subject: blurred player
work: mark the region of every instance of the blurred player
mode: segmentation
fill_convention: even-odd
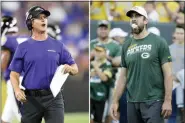
[[[125,39],[128,35],[128,33],[124,31],[120,28],[114,28],[110,31],[109,36],[109,37],[116,41],[120,44],[122,45],[124,43]]]
[[[109,21],[105,20],[103,20],[98,22],[97,35],[98,36],[97,38],[92,40],[90,44],[91,56],[91,60],[95,58],[94,55],[94,47],[98,44],[102,44],[106,47],[107,59],[111,62],[112,66],[116,66],[118,65],[114,62],[116,61],[115,59],[119,60],[120,63],[121,59],[121,49],[118,42],[114,41],[113,39],[109,38],[110,26],[110,25]],[[105,108],[103,119],[104,120],[105,118],[106,122],[110,122],[112,118],[111,117],[109,113],[110,106],[111,102],[114,85],[114,80],[110,83],[109,97],[106,103]],[[114,69],[113,72],[116,73],[117,71],[117,69]],[[112,75],[115,76],[115,74]],[[114,78],[115,80],[115,77],[113,77]]]
[[[92,61],[91,62],[91,66],[90,83],[90,95],[91,93],[90,99],[90,103],[91,107],[90,111],[91,115],[91,123],[95,122],[93,123],[102,123],[103,114],[106,100],[108,99],[109,89],[109,84],[112,80],[113,78],[112,71],[112,67],[111,63],[107,60],[106,55],[106,50],[105,46],[101,44],[95,46],[95,57],[97,58]]]
[[[60,27],[58,25],[50,24],[49,24],[47,28],[47,31],[48,35],[55,39],[60,41],[61,39],[62,41],[62,38],[60,34],[61,32]]]
[[[2,35],[1,42],[1,68],[3,75],[3,77],[7,83],[7,97],[6,101],[2,115],[1,120],[2,118],[2,123],[7,123],[12,121],[15,115],[18,121],[20,121],[21,116],[19,112],[18,114],[18,109],[14,94],[12,86],[10,80],[10,71],[8,68],[9,65],[12,59],[16,49],[18,45],[19,44],[23,42],[28,39],[25,37],[21,37],[17,35],[18,30],[16,17],[14,18],[10,16],[4,16],[2,17],[1,26],[1,37]],[[21,76],[20,79],[22,78]]]
[[[172,110],[171,102],[172,94],[172,78],[171,57],[170,53],[169,48],[166,41],[162,38],[154,34],[148,32],[146,29],[148,22],[148,17],[146,12],[143,8],[139,6],[135,6],[125,14],[130,18],[130,24],[132,28],[133,37],[129,38],[123,45],[121,58],[122,56],[122,66],[120,75],[117,83],[111,108],[111,114],[114,119],[117,120],[118,101],[126,87],[127,91],[127,115],[128,123],[164,123],[164,118],[168,118],[171,114]]]

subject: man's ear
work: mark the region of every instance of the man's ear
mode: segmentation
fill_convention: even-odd
[[[33,27],[34,21],[34,19],[31,20],[32,27]]]
[[[148,19],[144,17],[144,23],[145,25],[148,24]]]

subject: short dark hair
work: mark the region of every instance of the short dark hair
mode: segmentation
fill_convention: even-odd
[[[185,30],[185,25],[183,24],[178,24],[177,23],[176,28],[180,28],[184,30]]]
[[[108,28],[108,25],[99,25],[98,28],[100,27],[104,27]]]

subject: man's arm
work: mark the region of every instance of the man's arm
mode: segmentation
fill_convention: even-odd
[[[164,77],[165,94],[164,101],[164,102],[162,106],[162,110],[161,115],[163,115],[163,118],[167,118],[170,117],[170,116],[172,112],[172,107],[171,103],[172,97],[172,90],[173,82],[172,84],[173,80],[172,69],[171,62],[167,62],[162,65],[162,69]]]
[[[169,17],[172,21],[175,19],[175,15],[178,11],[179,9],[179,5],[178,8],[176,10],[172,10],[168,7],[167,3],[168,4],[167,2],[163,2],[163,5]]]
[[[16,72],[12,71],[11,70],[10,77],[11,83],[13,87],[14,90],[17,90],[19,87],[19,80],[20,74]]]
[[[10,77],[11,83],[13,87],[15,94],[16,97],[18,101],[25,102],[26,101],[26,97],[24,91],[21,90],[19,86],[19,80],[20,74],[16,72],[12,71],[11,70]]]
[[[120,75],[116,84],[116,86],[113,96],[113,101],[111,105],[110,112],[111,115],[114,120],[118,120],[118,114],[117,114],[119,103],[118,103],[121,96],[126,87],[126,79],[127,69],[123,67],[121,69]]]
[[[112,61],[113,66],[118,67],[121,65],[121,56],[117,56],[113,58]]]
[[[2,72],[5,72],[6,68],[7,69],[10,58],[10,51],[6,49],[3,49],[1,52],[1,68]]]
[[[92,61],[91,63],[94,68],[94,69],[96,72],[96,73],[102,81],[107,82],[108,78],[109,80],[108,75],[105,74],[104,71],[103,72],[100,68],[101,63],[100,63],[96,61]],[[109,76],[111,79],[112,75],[110,72],[111,76],[110,74]]]
[[[123,67],[124,68],[121,68],[120,76],[119,77],[116,83],[115,92],[114,90],[113,99],[113,103],[118,103],[119,100],[122,95],[122,94],[125,90],[126,86],[126,79],[127,69]]]
[[[164,101],[171,101],[172,97],[172,93],[173,81],[172,66],[172,63],[170,62],[166,62],[168,63],[164,63],[162,66],[162,67],[164,78],[165,93],[165,97]]]
[[[94,65],[94,68],[97,74],[100,78],[102,81],[107,82],[108,78],[108,76],[102,71],[101,71],[99,67],[95,67]]]

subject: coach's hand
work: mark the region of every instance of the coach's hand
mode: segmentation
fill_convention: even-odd
[[[19,88],[18,87],[15,91],[15,95],[17,100],[21,102],[26,102],[26,96],[24,92],[24,91]]]
[[[67,64],[65,64],[63,70],[61,70],[65,73],[63,74],[70,73],[72,69],[72,67]]]
[[[111,116],[114,120],[118,120],[118,102],[114,103],[111,104],[110,112]]]
[[[166,119],[169,118],[172,112],[172,108],[171,101],[164,101],[163,105],[162,106],[162,110],[161,115],[164,116],[162,117]]]

